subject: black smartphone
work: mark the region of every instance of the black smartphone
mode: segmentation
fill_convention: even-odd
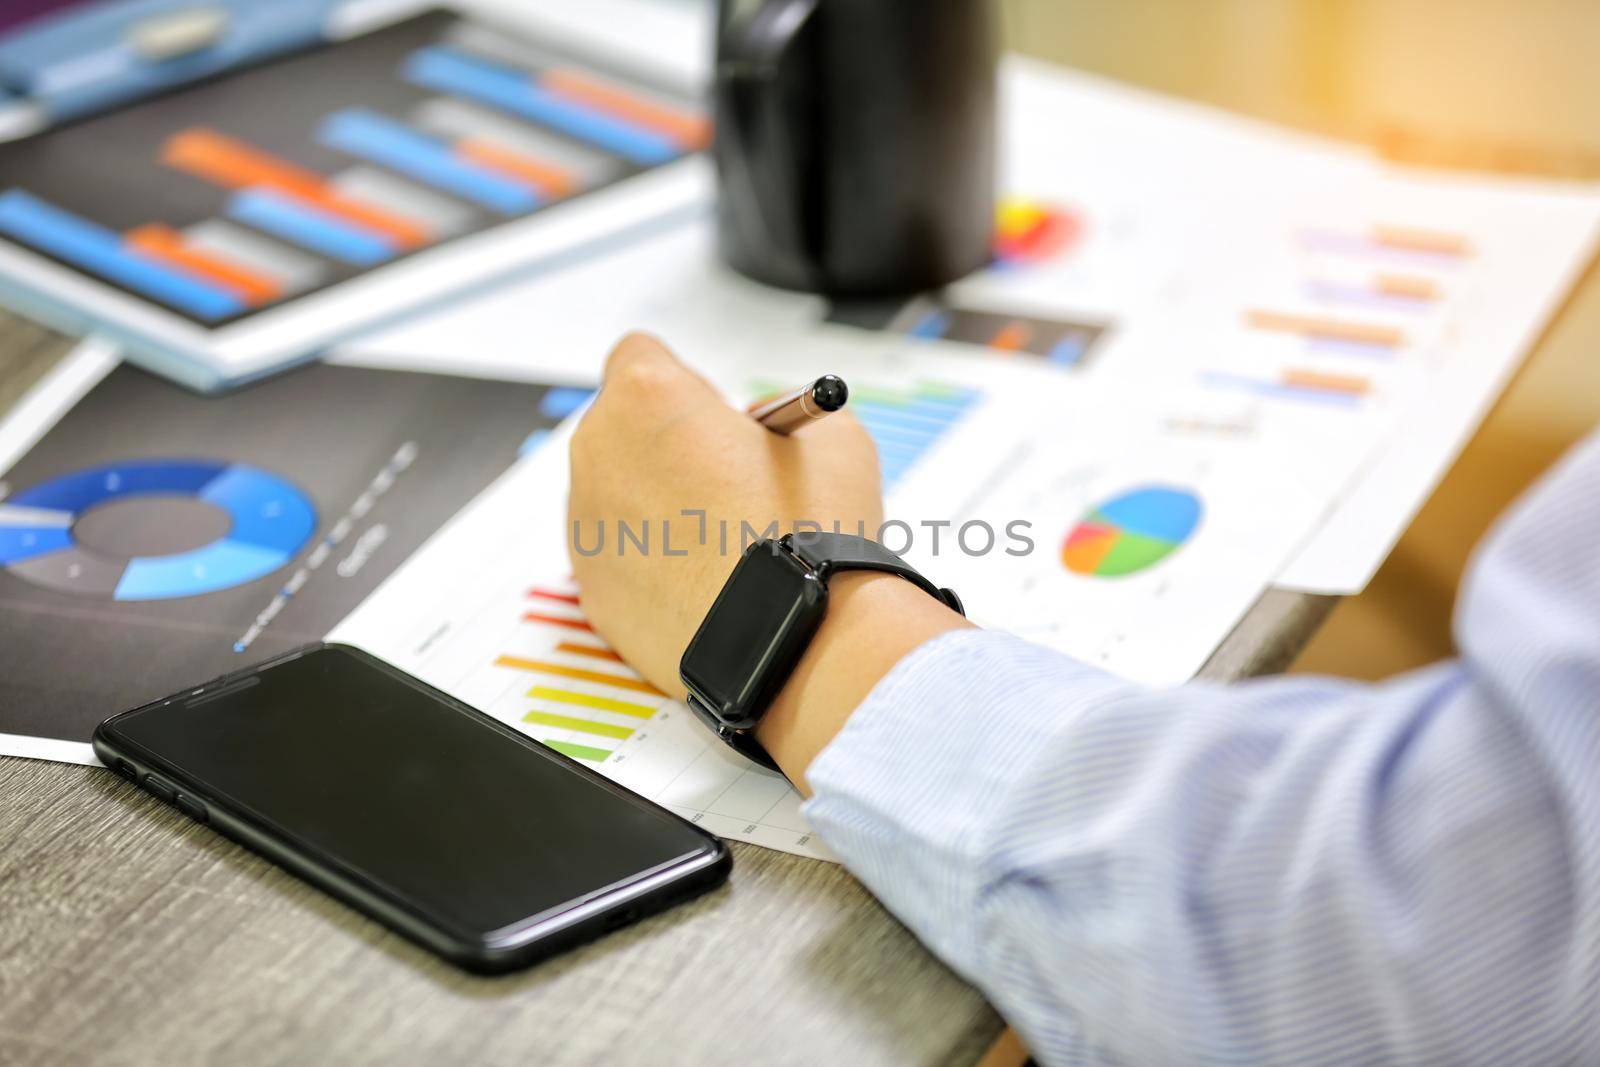
[[[107,766],[159,797],[453,962],[479,972],[505,971],[530,963],[711,889],[726,880],[732,859],[719,839],[469,706],[352,647],[318,644],[105,720],[94,733],[94,749]]]

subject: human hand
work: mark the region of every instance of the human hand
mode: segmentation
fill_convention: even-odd
[[[877,454],[871,439],[847,409],[784,437],[768,431],[747,414],[731,406],[655,338],[631,333],[610,354],[599,394],[572,437],[567,536],[583,609],[597,632],[658,688],[682,697],[677,664],[747,542],[807,523],[875,536],[882,522],[882,496]]]

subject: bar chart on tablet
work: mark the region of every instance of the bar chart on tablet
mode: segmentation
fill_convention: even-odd
[[[693,153],[708,144],[711,127],[696,101],[534,40],[435,11],[363,36],[252,68],[0,148],[0,235],[78,272],[212,328],[465,236],[486,231]]]

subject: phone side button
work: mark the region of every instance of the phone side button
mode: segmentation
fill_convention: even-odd
[[[176,792],[175,788],[164,780],[154,775],[147,775],[143,783],[145,788],[159,799],[168,803],[173,802]]]
[[[196,821],[205,822],[208,817],[208,811],[204,804],[197,800],[182,793],[177,793],[174,800],[175,805],[184,813]]]

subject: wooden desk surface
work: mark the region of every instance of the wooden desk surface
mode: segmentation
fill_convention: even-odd
[[[1001,1020],[977,992],[937,961],[841,867],[737,843],[731,884],[712,895],[517,976],[485,980],[461,973],[101,769],[0,757],[0,1064],[404,1064],[417,1063],[530,1064],[965,1064],[975,1062],[1003,1028]],[[1230,678],[1283,668],[1319,625],[1333,600],[1273,591],[1262,599],[1205,668],[1209,677]],[[5,409],[67,350],[67,340],[0,312],[0,411]]]

